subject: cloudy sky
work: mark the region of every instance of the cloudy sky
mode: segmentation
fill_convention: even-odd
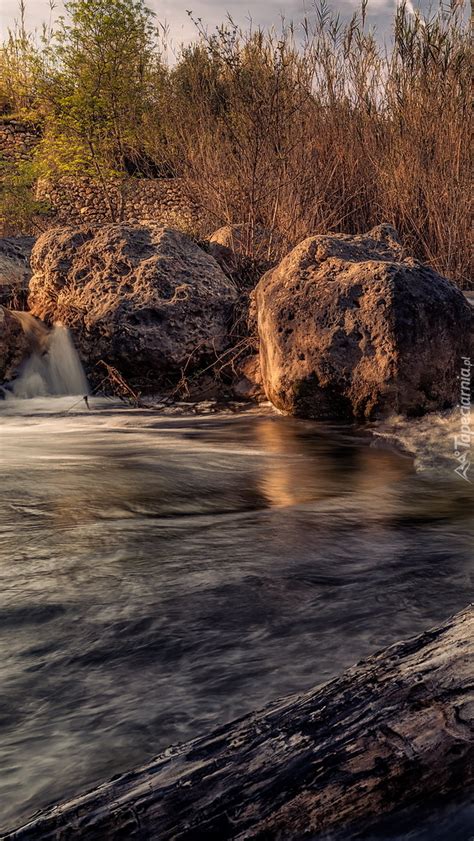
[[[287,20],[301,21],[305,15],[311,15],[312,0],[149,0],[148,5],[155,11],[158,22],[167,23],[174,45],[192,39],[195,29],[186,12],[190,8],[195,17],[201,17],[210,30],[223,20],[228,11],[237,23],[244,25],[251,17],[255,24],[269,26],[278,23],[283,14]],[[369,0],[368,9],[368,21],[376,26],[381,37],[389,34],[392,19],[397,0]],[[48,0],[26,0],[28,28],[33,28],[48,20],[50,15]],[[3,32],[13,23],[18,14],[18,0],[0,0],[1,26]],[[359,4],[357,0],[332,0],[331,7],[345,16],[349,16]],[[61,1],[56,0],[56,15],[60,14],[63,8]],[[429,0],[421,0],[420,5],[427,7]]]

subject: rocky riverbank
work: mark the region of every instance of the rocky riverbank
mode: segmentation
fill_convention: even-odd
[[[30,313],[48,324],[60,323],[69,328],[93,387],[103,379],[104,363],[136,392],[170,394],[182,397],[235,397],[256,400],[267,397],[282,412],[302,417],[341,420],[381,418],[395,412],[412,416],[451,407],[458,399],[458,375],[463,357],[471,355],[471,309],[463,293],[451,282],[405,253],[393,228],[382,224],[364,236],[332,235],[310,237],[298,245],[276,267],[264,260],[267,237],[262,231],[262,253],[257,264],[246,255],[243,225],[218,230],[207,242],[198,243],[180,231],[149,222],[55,228],[44,233],[33,245],[29,271],[27,250],[15,249],[10,240],[2,249],[4,284],[19,301],[24,295]],[[4,381],[12,378],[28,354],[28,343],[18,334],[18,327],[4,310],[0,343],[0,376]]]

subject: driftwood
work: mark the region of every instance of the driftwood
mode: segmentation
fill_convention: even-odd
[[[323,687],[283,701],[176,748],[170,748],[146,766],[119,777],[82,796],[38,814],[27,825],[5,836],[8,841],[32,839],[155,839],[159,841],[233,841],[313,838],[318,832],[373,819],[400,807],[415,804],[432,797],[452,796],[471,787],[474,781],[474,606],[470,606],[442,626],[372,656]]]

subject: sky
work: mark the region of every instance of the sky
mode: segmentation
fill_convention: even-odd
[[[191,9],[195,17],[200,17],[210,32],[218,24],[222,22],[228,11],[238,24],[243,25],[251,19],[257,25],[269,26],[278,25],[282,15],[288,20],[299,22],[307,15],[311,15],[312,0],[149,0],[148,5],[155,12],[158,21],[167,24],[173,44],[177,46],[183,42],[189,42],[195,35],[195,28],[185,10]],[[381,40],[389,34],[397,0],[368,0],[368,22],[376,27]],[[40,27],[42,23],[49,20],[50,13],[48,0],[26,0],[28,28]],[[18,0],[0,0],[0,21],[2,33],[12,26],[18,14]],[[332,0],[331,7],[343,16],[349,17],[359,4],[359,0]],[[54,14],[59,15],[63,9],[62,1],[56,0],[56,9]],[[418,5],[427,8],[429,0],[418,0]]]

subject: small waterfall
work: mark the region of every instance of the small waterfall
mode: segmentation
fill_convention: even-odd
[[[77,352],[74,346],[69,330],[60,324],[56,324],[51,330],[41,321],[28,313],[20,312],[11,312],[21,324],[24,331],[31,340],[31,355],[22,366],[18,376],[11,385],[12,394],[18,398],[29,398],[47,396],[72,395],[85,395],[89,393],[89,386]]]
[[[28,338],[32,353],[44,353],[47,349],[49,341],[50,330],[44,322],[27,312],[14,310],[8,310],[9,314],[20,323],[23,331]]]

